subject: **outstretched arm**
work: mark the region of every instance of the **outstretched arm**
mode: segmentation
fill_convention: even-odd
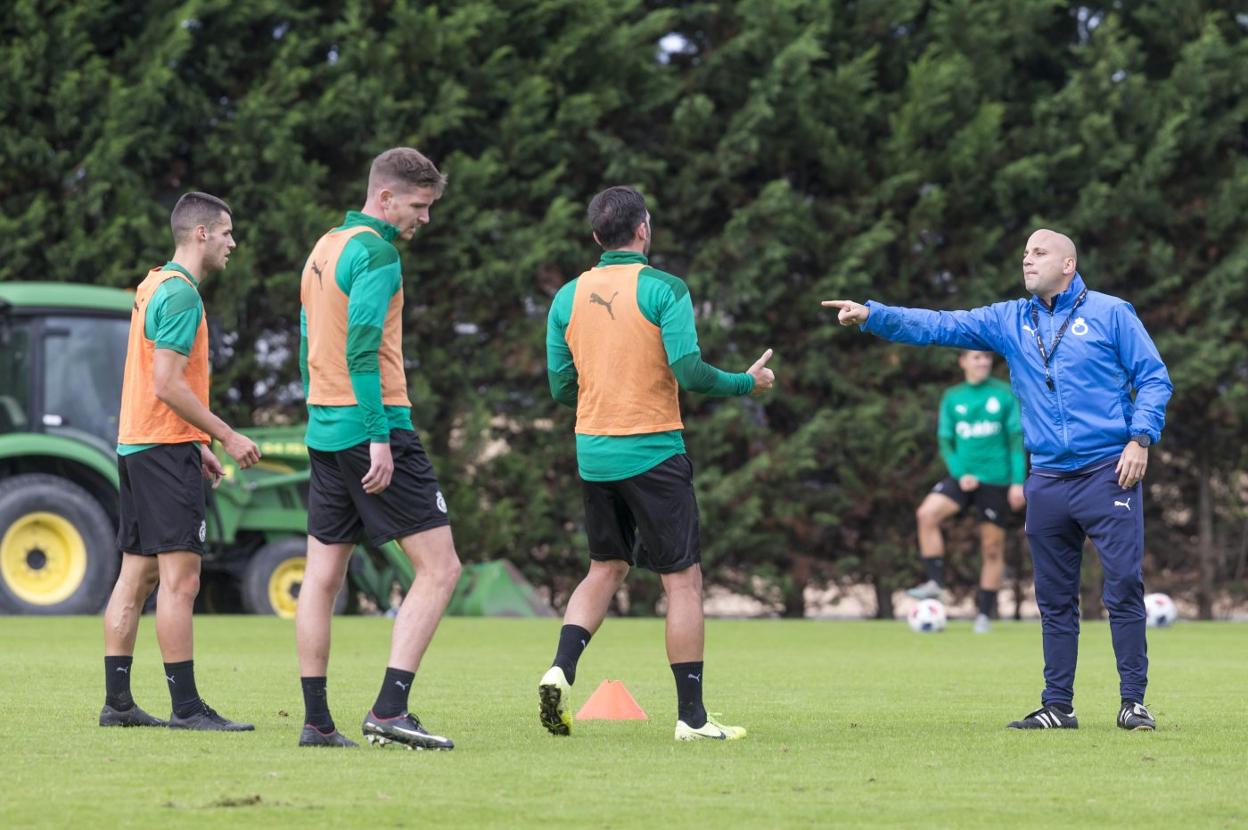
[[[769,348],[746,372],[734,373],[726,372],[703,361],[698,343],[691,299],[683,282],[672,277],[662,281],[667,287],[657,295],[654,311],[672,371],[682,389],[712,396],[743,396],[770,388],[774,382],[774,373],[765,366],[773,353]]]
[[[1003,355],[1007,353],[1003,339],[1004,326],[1001,314],[1005,303],[963,311],[943,311],[887,306],[872,300],[865,305],[850,300],[828,300],[822,302],[823,307],[838,308],[838,319],[841,325],[859,325],[865,331],[887,340],[914,345],[934,345],[995,352]]]
[[[731,373],[725,372],[703,361],[699,353],[689,354],[672,364],[671,368],[681,388],[685,390],[716,397],[743,396],[770,388],[774,381],[774,373],[764,365],[774,353],[769,348],[745,373]]]

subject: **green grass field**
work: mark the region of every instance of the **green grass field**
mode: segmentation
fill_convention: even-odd
[[[741,743],[674,743],[674,685],[662,651],[662,620],[608,620],[581,661],[575,693],[577,707],[602,678],[623,679],[650,716],[650,721],[579,723],[571,739],[548,736],[537,723],[536,683],[554,650],[558,621],[452,619],[444,622],[413,688],[413,708],[433,731],[455,738],[451,753],[416,753],[394,748],[329,751],[296,748],[302,710],[290,623],[263,617],[202,617],[196,625],[200,693],[226,715],[256,722],[256,733],[231,735],[100,729],[94,724],[103,697],[100,620],[92,618],[0,618],[0,826],[19,827],[333,826],[338,827],[941,827],[1242,827],[1248,825],[1248,727],[1243,706],[1248,680],[1248,625],[1187,623],[1151,635],[1151,703],[1160,727],[1153,735],[1116,729],[1117,683],[1106,624],[1085,624],[1077,685],[1080,731],[1021,733],[1002,728],[1037,703],[1041,669],[1039,624],[999,624],[989,636],[974,636],[965,621],[938,635],[915,635],[902,622],[714,621],[708,624],[707,706],[751,731]],[[358,723],[374,697],[387,651],[390,621],[380,618],[346,618],[336,622],[329,700],[344,731],[358,739]],[[134,672],[134,696],[148,711],[167,716],[168,700],[150,617],[143,620]]]

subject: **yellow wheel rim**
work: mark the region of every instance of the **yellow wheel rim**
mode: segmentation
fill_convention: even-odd
[[[304,578],[305,566],[305,557],[293,557],[279,563],[270,576],[268,587],[270,604],[277,616],[286,619],[294,619],[300,587]]]
[[[59,515],[49,512],[31,512],[17,519],[0,540],[0,574],[11,592],[24,602],[36,605],[52,605],[70,598],[83,583],[87,565],[86,545],[81,535],[71,522]]]

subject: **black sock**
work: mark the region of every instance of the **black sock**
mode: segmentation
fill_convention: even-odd
[[[591,637],[590,632],[582,627],[576,625],[564,624],[561,629],[557,651],[552,664],[562,669],[570,685],[575,682],[577,664]]]
[[[1066,715],[1071,715],[1074,711],[1073,705],[1068,703],[1054,703],[1049,704],[1050,708],[1054,709]]]
[[[134,703],[131,693],[130,680],[130,672],[133,660],[132,656],[104,656],[106,692],[105,703],[116,710],[128,710],[133,707]]]
[[[401,670],[391,667],[387,667],[382,686],[372,710],[374,715],[380,718],[392,718],[401,715],[408,710],[409,691],[414,679],[414,673]]]
[[[329,710],[327,699],[327,677],[301,677],[301,684],[305,707],[305,723],[313,726],[323,733],[332,733],[335,729],[335,725]]]
[[[689,662],[670,665],[676,682],[678,698],[678,718],[692,728],[696,729],[705,725],[707,717],[702,698],[702,688],[703,662]]]
[[[194,677],[193,660],[174,663],[164,663],[164,667],[174,714],[179,717],[187,717],[195,713],[200,708],[201,704]]]
[[[943,557],[923,558],[924,567],[927,579],[933,581],[938,585],[943,587],[943,581],[944,561]]]
[[[980,613],[986,616],[991,617],[995,616],[998,592],[980,588],[977,595],[977,606]]]

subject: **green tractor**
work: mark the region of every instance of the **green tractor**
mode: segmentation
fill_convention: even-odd
[[[115,544],[118,492],[116,453],[117,423],[133,293],[91,285],[47,283],[0,283],[0,613],[70,614],[99,612],[107,601],[121,561]],[[223,454],[228,476],[207,499],[207,540],[200,604],[216,610],[238,610],[292,617],[304,568],[308,464],[302,425],[243,430],[258,443],[264,459],[254,467],[242,472]],[[338,599],[340,610],[347,604],[347,590]]]
[[[119,486],[115,447],[133,293],[119,289],[66,283],[0,283],[0,614],[93,614],[104,608],[119,570],[120,556],[115,543]],[[201,610],[237,611],[293,617],[305,567],[308,464],[303,425],[243,429],[260,447],[262,462],[244,471],[218,449],[227,476],[216,491],[206,488],[206,542],[199,604]],[[468,564],[447,612],[452,614],[529,616],[554,614],[509,562]],[[338,596],[335,611],[342,614],[353,597],[362,596],[380,611],[388,610],[414,579],[413,566],[395,542],[376,548],[358,546],[351,560],[349,584]]]

